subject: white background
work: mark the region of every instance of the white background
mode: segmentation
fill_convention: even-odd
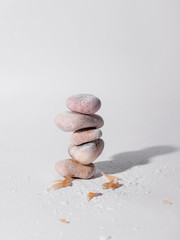
[[[139,239],[178,240],[180,236],[179,226],[180,222],[180,156],[179,152],[180,132],[180,113],[179,109],[180,97],[180,2],[175,0],[127,1],[63,1],[59,0],[43,1],[38,0],[24,1],[0,0],[0,165],[0,183],[1,187],[0,198],[0,238],[4,240],[17,239],[50,239],[55,240],[88,239],[122,239],[129,240]],[[75,180],[72,187],[47,193],[46,188],[57,176],[54,170],[55,161],[68,157],[67,151],[70,134],[61,132],[54,124],[54,117],[60,112],[66,110],[65,103],[68,96],[79,93],[92,93],[102,100],[102,108],[98,113],[104,118],[105,124],[102,130],[106,148],[97,161],[97,168],[122,178],[123,186],[115,191],[102,190],[101,185],[106,179],[98,176],[91,180]],[[88,202],[85,194],[93,190],[104,194]],[[71,222],[67,225],[59,222],[58,218],[65,218]],[[163,200],[169,200],[172,204],[164,205]]]

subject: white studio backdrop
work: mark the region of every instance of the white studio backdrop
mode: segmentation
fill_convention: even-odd
[[[179,109],[180,93],[180,0],[159,0],[145,1],[141,0],[127,1],[84,1],[38,0],[24,1],[0,0],[0,143],[2,174],[1,179],[3,183],[10,172],[9,167],[16,165],[16,174],[26,172],[25,164],[31,170],[31,163],[37,166],[36,173],[40,168],[40,175],[53,174],[53,167],[55,162],[68,156],[67,151],[70,134],[62,132],[55,127],[54,120],[56,114],[66,110],[65,103],[68,96],[79,93],[90,93],[99,97],[102,102],[102,108],[98,113],[104,118],[103,137],[105,141],[105,150],[99,159],[104,161],[114,154],[127,151],[141,149],[156,146],[166,146],[177,148],[180,141],[180,113]],[[125,240],[132,239],[130,235],[123,234]],[[10,239],[10,235],[6,236],[2,230],[3,239]],[[174,234],[180,236],[178,231],[174,228]],[[139,235],[139,239],[143,239],[145,235]],[[46,239],[44,234],[38,238]],[[172,162],[172,164],[177,163],[177,158]],[[26,234],[19,235],[23,238]]]

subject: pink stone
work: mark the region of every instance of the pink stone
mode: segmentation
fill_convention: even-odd
[[[67,112],[61,113],[56,116],[55,121],[56,125],[62,130],[66,132],[73,132],[81,129],[88,128],[100,128],[104,125],[104,121],[103,120],[100,116],[95,114],[87,115],[68,111],[70,112]]]
[[[98,139],[91,142],[76,146],[71,144],[69,147],[68,151],[71,157],[77,161],[82,164],[89,164],[96,160],[102,152],[104,147],[104,142],[102,139]]]
[[[64,177],[75,177],[85,179],[91,178],[94,175],[95,171],[95,165],[91,163],[92,164],[87,165],[83,165],[72,159],[68,159],[59,161],[55,164],[55,168],[58,174],[62,175]]]
[[[100,99],[93,95],[89,94],[77,94],[72,96],[67,99],[66,104],[67,108],[71,110],[72,111],[87,114],[92,114],[96,112],[100,109],[101,105],[101,103]]]
[[[102,131],[99,129],[88,129],[86,130],[80,130],[75,132],[71,135],[71,139],[70,139],[72,144],[75,145],[79,145],[85,143],[90,142],[99,138],[102,136]]]

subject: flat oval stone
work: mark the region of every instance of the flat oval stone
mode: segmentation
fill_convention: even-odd
[[[62,175],[64,177],[75,177],[85,179],[91,178],[94,175],[95,171],[95,165],[92,163],[88,165],[83,165],[76,161],[72,159],[68,159],[59,161],[55,164],[55,168],[58,174]]]
[[[77,94],[72,96],[67,99],[66,104],[67,108],[71,110],[72,111],[80,113],[88,114],[92,114],[96,112],[100,109],[101,105],[101,103],[100,99],[93,95],[89,94]]]
[[[71,157],[77,161],[82,164],[89,164],[96,160],[102,152],[104,147],[104,142],[102,139],[98,139],[91,142],[83,144],[78,146],[70,144],[68,151]]]
[[[75,132],[71,135],[71,139],[70,140],[73,145],[79,145],[85,143],[90,142],[99,138],[102,136],[102,131],[99,129],[89,129],[85,130],[80,130]]]
[[[81,129],[88,128],[100,128],[104,125],[104,121],[103,120],[99,115],[93,114],[87,115],[68,111],[70,112],[65,112],[61,113],[56,116],[55,121],[56,125],[62,130],[66,132],[74,132]]]

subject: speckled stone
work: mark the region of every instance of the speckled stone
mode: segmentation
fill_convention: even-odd
[[[72,159],[68,159],[59,161],[55,164],[55,168],[58,174],[59,174],[64,177],[75,177],[85,179],[91,178],[95,173],[95,165],[91,163],[92,164],[87,165],[83,165],[76,161]]]
[[[77,145],[79,145],[85,143],[90,142],[99,138],[102,136],[102,131],[99,129],[89,129],[85,130],[80,130],[76,132],[75,132],[71,135],[71,139],[70,139],[72,144]]]
[[[93,95],[89,94],[77,94],[72,96],[67,99],[66,104],[67,108],[71,110],[72,111],[87,114],[92,114],[96,112],[100,109],[101,105],[101,103],[100,99]]]
[[[104,121],[103,120],[99,115],[95,114],[93,114],[87,115],[68,111],[70,112],[65,112],[61,113],[56,116],[55,121],[56,125],[62,130],[66,132],[74,132],[81,129],[88,128],[100,128],[104,125]]]
[[[102,139],[98,139],[96,140],[91,142],[76,146],[71,144],[69,147],[68,151],[71,157],[77,161],[82,164],[89,164],[96,160],[102,152],[104,147],[104,142]]]

